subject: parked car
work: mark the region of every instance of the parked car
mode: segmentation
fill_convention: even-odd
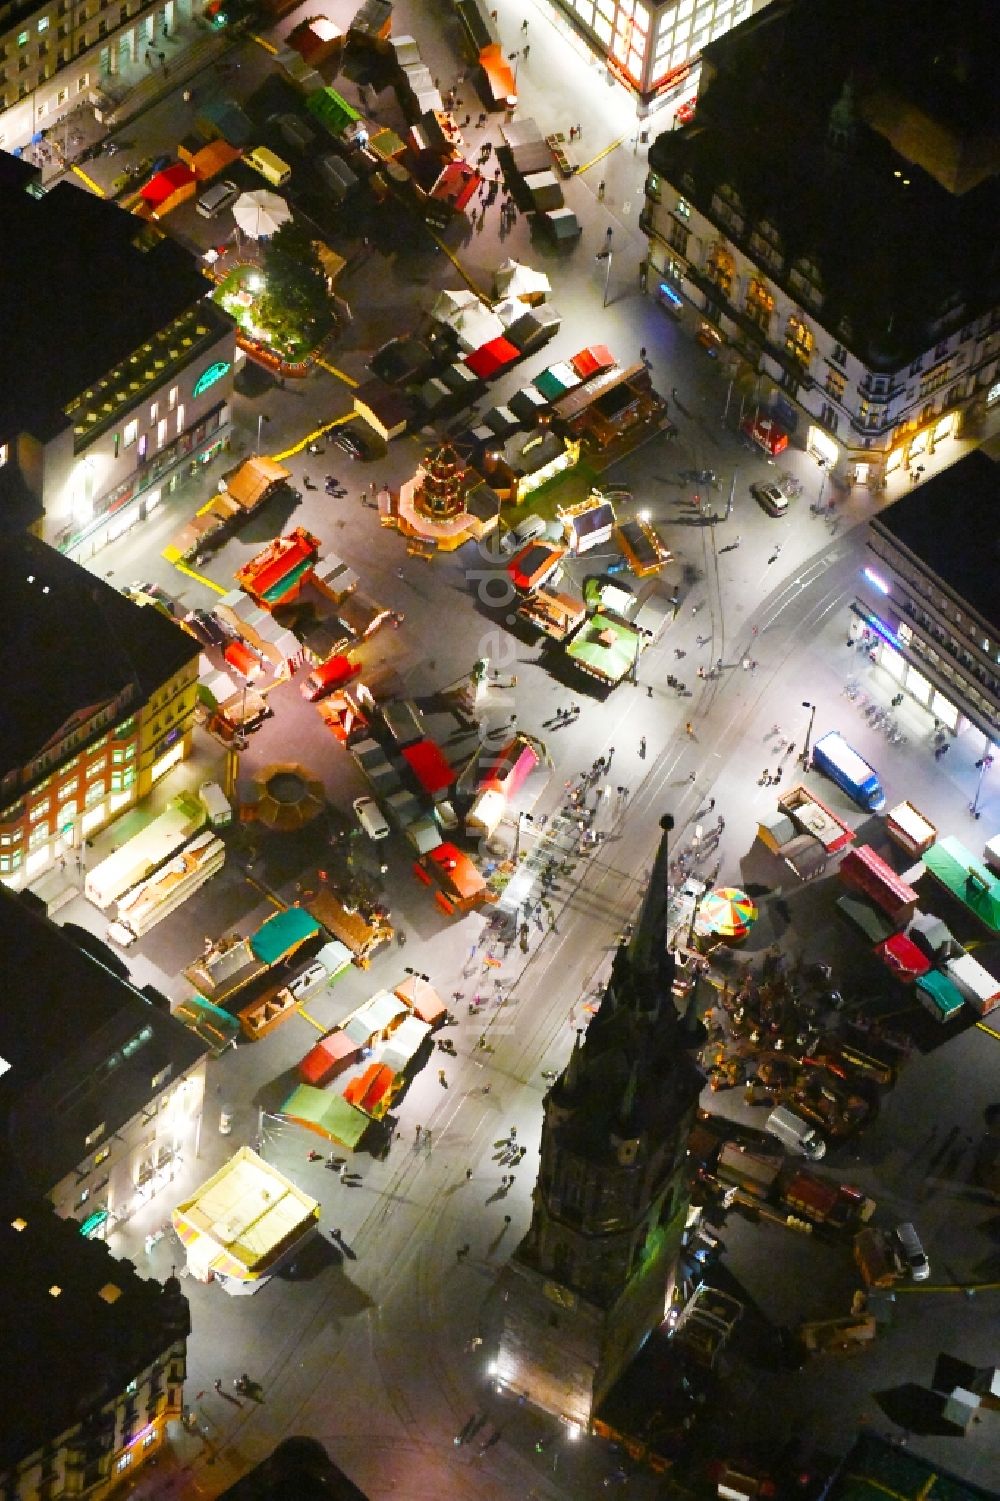
[[[779,487],[773,484],[755,484],[750,487],[751,495],[763,509],[773,516],[782,516],[787,512],[789,502],[788,498]]]
[[[364,459],[370,456],[370,449],[366,442],[354,431],[342,427],[331,432],[330,439],[335,446],[355,459]]]
[[[503,556],[512,555],[527,544],[540,538],[546,532],[546,521],[538,514],[529,514],[503,536],[500,546]]]
[[[211,218],[231,207],[240,196],[240,190],[236,184],[229,179],[212,185],[197,201],[196,210],[199,215],[206,218]]]
[[[927,1280],[930,1275],[930,1265],[916,1229],[911,1222],[903,1222],[896,1228],[895,1239],[901,1253],[903,1261],[913,1281]]]
[[[356,817],[363,830],[374,840],[380,840],[389,836],[390,827],[374,798],[367,796],[362,796],[354,800],[353,806]]]

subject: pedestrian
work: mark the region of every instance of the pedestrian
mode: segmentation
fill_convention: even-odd
[[[473,1175],[473,1171],[471,1167],[466,1169],[466,1182],[471,1181]]]
[[[575,127],[577,140],[582,138],[582,124],[577,123]]]
[[[615,747],[611,746],[605,758],[604,759],[605,769],[609,769],[613,757],[615,752]]]
[[[639,743],[639,753],[640,759],[645,759],[646,755],[646,748],[647,744],[646,737],[642,736]]]
[[[606,230],[606,244],[609,246],[613,236],[613,227],[609,225]]]
[[[700,666],[697,670],[697,675],[700,680],[705,680],[706,676],[706,672],[704,667]]]
[[[599,201],[603,201],[605,196],[606,187],[606,183],[603,179],[599,182],[597,196]]]
[[[687,722],[685,726],[685,732],[689,738],[694,738],[695,734],[694,726],[691,722]]]
[[[717,827],[720,833],[725,829],[725,821],[724,816],[720,815],[717,822]]]
[[[647,360],[647,350],[645,346],[641,346],[639,352],[640,360],[645,363]]]
[[[523,36],[526,34],[528,30],[529,22],[527,18],[522,21],[520,30]]]
[[[504,1221],[505,1225],[510,1225],[512,1221],[512,1218],[510,1214],[504,1214]]]
[[[511,1126],[509,1133],[509,1138],[513,1141],[517,1135],[517,1131],[516,1126]]]
[[[522,55],[523,61],[527,62],[529,54],[530,48],[529,44],[525,44],[523,48]]]
[[[415,1141],[417,1145],[419,1145],[421,1138],[423,1128],[418,1124],[415,1128]]]
[[[714,797],[709,800],[708,807],[709,811],[714,810],[716,803],[716,801]]]
[[[653,697],[653,689],[651,685],[647,685],[647,697],[651,700]]]
[[[758,782],[758,786],[768,785],[770,781],[770,770],[765,768]]]
[[[694,783],[696,780],[696,772],[691,772],[688,776],[689,783]]]

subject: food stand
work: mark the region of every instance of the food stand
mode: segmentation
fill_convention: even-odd
[[[937,829],[911,802],[903,801],[886,814],[886,831],[890,839],[908,854],[915,858],[922,856],[936,841]]]
[[[303,901],[304,908],[352,953],[354,965],[367,970],[374,954],[380,945],[391,941],[394,931],[387,917],[375,910],[366,914],[358,909],[349,909],[330,888],[323,887]]]

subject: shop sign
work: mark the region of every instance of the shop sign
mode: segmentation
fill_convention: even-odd
[[[192,399],[197,398],[212,386],[224,378],[231,368],[230,362],[220,361],[214,363],[205,369],[196,382],[192,392]]]

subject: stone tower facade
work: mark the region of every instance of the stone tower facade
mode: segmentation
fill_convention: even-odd
[[[671,993],[675,960],[666,950],[667,839],[672,820],[664,818],[660,846],[642,912],[631,941],[619,948],[601,1005],[545,1101],[540,1164],[530,1228],[500,1279],[502,1322],[497,1351],[497,1378],[545,1411],[587,1427],[601,1401],[664,1316],[688,1206],[686,1147],[703,1079],[691,1056],[700,1039],[679,1017]]]

